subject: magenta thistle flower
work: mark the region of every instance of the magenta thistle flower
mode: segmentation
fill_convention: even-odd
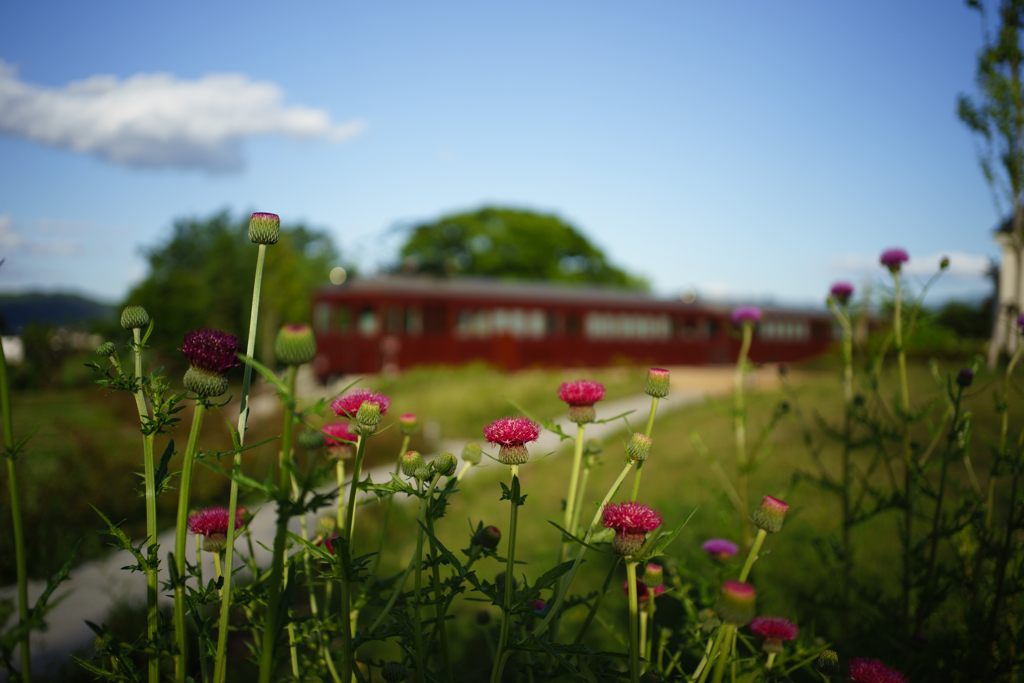
[[[204,509],[189,516],[187,520],[188,529],[192,534],[205,536],[222,535],[227,535],[229,519],[229,510],[224,507],[213,507]],[[242,527],[244,523],[245,509],[240,507],[236,511],[235,526],[236,530]]]
[[[618,504],[610,503],[603,510],[603,525],[614,530],[615,534],[612,545],[614,551],[623,556],[631,556],[640,550],[646,540],[647,533],[657,528],[662,522],[662,515],[644,504],[630,501]]]
[[[376,403],[379,407],[380,416],[384,416],[390,406],[391,399],[383,393],[373,391],[367,388],[360,388],[347,393],[337,399],[330,405],[337,415],[354,419],[364,402]]]
[[[837,282],[832,286],[830,294],[841,304],[846,304],[854,292],[854,288],[851,283],[843,281],[844,282]]]
[[[880,263],[887,268],[893,273],[898,273],[903,263],[909,261],[909,257],[906,251],[900,248],[892,248],[883,252],[880,258]]]
[[[738,546],[734,543],[725,539],[710,539],[702,545],[703,550],[715,559],[722,561],[729,559],[738,552]]]
[[[399,421],[399,428],[401,433],[406,436],[410,436],[416,433],[418,425],[418,419],[416,415],[411,413],[407,413],[400,416]]]
[[[642,604],[646,604],[653,592],[655,599],[665,593],[665,585],[660,585],[651,589],[639,579],[636,582],[636,586],[638,603]],[[623,584],[623,593],[628,596],[629,588],[628,578]]]
[[[667,369],[657,368],[650,368],[645,383],[645,393],[654,398],[663,398],[668,395],[670,388],[670,374]]]
[[[351,445],[358,441],[358,435],[352,432],[348,423],[342,422],[335,422],[323,426],[321,430],[324,435],[324,442],[327,448],[328,456],[333,459],[344,459],[350,457],[352,452]]]
[[[879,660],[860,658],[852,658],[849,663],[849,671],[848,680],[854,683],[907,683],[907,678],[899,671],[884,664]]]
[[[790,621],[781,617],[767,616],[769,617],[757,617],[751,622],[749,627],[754,634],[764,638],[763,648],[765,652],[779,654],[783,651],[783,641],[790,641],[796,638],[798,634],[798,627]]]
[[[731,580],[725,582],[722,586],[717,612],[723,621],[741,626],[750,622],[753,618],[755,613],[756,591],[754,587],[748,583]]]
[[[566,382],[561,385],[558,391],[559,398],[569,404],[569,420],[579,424],[584,424],[594,422],[596,416],[593,404],[603,399],[605,392],[603,384],[588,380],[580,380],[572,382]]]
[[[528,601],[528,605],[538,614],[541,614],[545,610],[546,604],[545,600],[537,599],[532,599]]]
[[[224,373],[241,364],[237,357],[239,350],[238,339],[232,334],[219,330],[205,328],[189,331],[184,337],[181,350],[191,365],[183,380],[186,389],[204,397],[218,397],[227,391],[228,383]]]
[[[757,306],[742,306],[737,308],[732,312],[731,317],[732,323],[737,326],[745,324],[753,324],[760,321],[762,317],[762,312]]]
[[[762,501],[758,509],[753,512],[752,519],[753,523],[759,528],[770,533],[778,533],[781,529],[788,509],[788,505],[782,501],[770,496],[765,496]]]
[[[518,416],[499,418],[488,425],[482,430],[487,441],[500,447],[498,460],[503,464],[514,465],[525,463],[530,457],[524,444],[538,440],[540,433],[540,426],[525,417]]]

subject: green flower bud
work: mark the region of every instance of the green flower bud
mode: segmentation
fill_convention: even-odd
[[[631,460],[641,462],[647,459],[649,455],[652,443],[651,439],[639,433],[634,433],[627,444],[626,450]]]
[[[313,331],[308,325],[294,324],[281,327],[274,342],[274,353],[278,362],[288,365],[302,365],[311,361],[315,358],[317,349]]]
[[[414,477],[417,470],[421,467],[425,467],[425,461],[419,452],[415,451],[409,451],[401,456],[400,468],[403,474],[408,477]]]
[[[317,522],[315,528],[315,534],[321,538],[328,538],[335,533],[337,525],[335,518],[330,516],[323,516]]]
[[[116,349],[115,345],[111,342],[105,342],[99,346],[96,350],[97,355],[107,357],[114,355]]]
[[[462,451],[462,459],[466,462],[476,465],[480,463],[482,458],[482,448],[477,442],[469,442],[464,447]]]
[[[228,389],[228,380],[225,376],[196,368],[191,366],[186,372],[183,381],[185,388],[201,397],[212,398],[222,396]]]
[[[753,523],[759,528],[771,533],[777,533],[781,530],[788,507],[787,504],[771,496],[765,496],[757,510],[753,513],[752,518]]]
[[[501,533],[497,527],[491,526],[485,526],[475,533],[471,540],[472,545],[477,545],[492,550],[496,549],[500,543]]]
[[[365,401],[359,406],[355,420],[361,427],[370,428],[369,432],[381,422],[381,412],[379,404],[371,401]]]
[[[709,635],[714,632],[720,627],[722,622],[718,617],[714,615],[703,621],[701,625],[701,630],[704,635]]]
[[[125,308],[122,313],[120,322],[123,329],[138,329],[147,327],[151,321],[149,315],[142,306],[133,305]]]
[[[458,463],[456,457],[450,452],[444,451],[437,456],[433,462],[435,470],[444,476],[450,477],[455,473]]]
[[[407,676],[407,671],[405,666],[399,662],[392,661],[385,664],[381,669],[381,675],[386,683],[399,683],[406,680]]]
[[[280,236],[280,219],[278,215],[271,213],[253,213],[249,225],[248,235],[251,242],[259,244],[270,245],[277,243]]]
[[[667,396],[669,392],[670,379],[668,370],[657,368],[650,368],[645,385],[645,393],[656,398],[663,398]]]
[[[429,468],[425,465],[421,465],[415,469],[412,476],[416,479],[423,481],[429,480],[431,476],[431,472]]]
[[[592,455],[596,456],[601,454],[603,451],[603,443],[600,439],[594,438],[586,440],[585,449],[585,453],[588,455]]]
[[[815,668],[818,672],[826,676],[837,675],[840,671],[840,666],[838,656],[836,652],[832,650],[823,650],[816,661]]]
[[[212,535],[204,536],[202,544],[202,550],[206,552],[217,553],[223,550],[226,546],[226,535],[222,534],[210,534]]]
[[[310,451],[314,451],[324,447],[325,443],[324,433],[322,431],[307,429],[300,433],[297,440],[300,448]]]
[[[754,618],[756,605],[756,592],[753,586],[748,583],[736,581],[726,581],[722,587],[717,611],[723,621],[739,626],[743,626],[747,624]]]
[[[656,588],[663,585],[664,577],[663,567],[660,565],[651,563],[646,565],[642,579],[642,583],[649,588]]]
[[[418,420],[416,415],[411,413],[400,415],[399,422],[399,429],[401,433],[406,436],[411,436],[416,433],[418,426]]]

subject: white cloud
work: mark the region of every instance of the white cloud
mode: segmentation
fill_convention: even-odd
[[[0,258],[16,253],[34,256],[72,256],[82,253],[83,246],[79,241],[62,238],[28,239],[18,228],[9,214],[0,214]],[[46,230],[40,230],[38,224],[32,234],[38,236]]]
[[[947,277],[965,280],[983,280],[990,261],[988,256],[955,251],[949,252],[938,252],[922,256],[912,254],[910,259],[901,269],[905,274],[925,279],[929,278],[938,271],[940,262],[943,257],[949,257],[949,267],[943,278]],[[885,272],[879,262],[879,255],[868,256],[857,254],[847,254],[831,260],[830,268],[850,275],[870,275]]]
[[[220,172],[241,170],[244,164],[242,144],[246,138],[264,135],[283,135],[299,139],[347,140],[365,129],[361,120],[335,124],[325,110],[296,105],[284,106],[282,89],[275,83],[250,80],[245,74],[211,74],[195,80],[183,80],[167,73],[139,74],[120,80],[110,75],[98,75],[57,88],[44,88],[19,80],[15,67],[0,59],[0,132],[65,149],[94,154],[109,161],[134,167],[169,167]]]

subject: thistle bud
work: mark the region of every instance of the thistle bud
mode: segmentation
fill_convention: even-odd
[[[481,462],[482,456],[482,448],[477,442],[469,442],[464,447],[461,454],[464,461],[476,466]]]
[[[204,536],[202,544],[202,550],[206,552],[215,553],[222,551],[226,546],[226,535],[222,534],[212,534]]]
[[[413,473],[413,478],[420,480],[425,481],[429,479],[431,475],[430,469],[426,465],[422,465],[417,467]]]
[[[406,436],[411,436],[416,433],[418,426],[418,420],[416,415],[411,413],[407,413],[400,416],[399,421],[399,427],[400,433]]]
[[[663,567],[660,565],[651,563],[646,565],[642,579],[643,584],[650,588],[656,588],[662,586],[664,577]]]
[[[497,527],[493,526],[485,526],[475,533],[471,540],[471,545],[477,545],[490,550],[496,549],[500,543],[501,533]]]
[[[495,585],[499,591],[503,591],[504,589],[506,578],[506,571],[500,571],[495,576]],[[518,584],[515,578],[513,576],[512,583],[512,587],[514,591],[518,588]]]
[[[385,664],[381,669],[381,675],[386,683],[399,683],[407,679],[407,670],[403,663],[391,661]]]
[[[765,496],[757,510],[753,513],[752,518],[753,523],[759,528],[770,533],[777,533],[781,530],[788,508],[787,504],[771,496]]]
[[[369,428],[369,432],[381,422],[381,412],[379,404],[371,401],[365,401],[360,405],[355,417],[355,421],[363,428]]]
[[[644,435],[638,433],[634,433],[627,444],[626,450],[630,460],[642,462],[649,456],[652,440]]]
[[[99,346],[96,350],[97,355],[107,357],[114,355],[116,349],[114,344],[111,342],[105,342]]]
[[[644,391],[648,395],[655,398],[663,398],[667,396],[669,392],[669,371],[664,369],[656,368],[651,368],[648,373]]]
[[[227,391],[229,384],[228,379],[222,375],[205,371],[191,366],[186,372],[183,378],[183,384],[186,389],[202,397],[213,398],[221,396]]]
[[[949,267],[950,263],[950,259],[944,256],[941,260],[939,266],[941,270],[945,270]]]
[[[838,656],[836,652],[832,650],[823,650],[819,655],[814,665],[816,670],[823,675],[828,676],[836,675],[840,673],[840,668]]]
[[[433,462],[434,470],[444,476],[449,477],[453,475],[457,468],[458,462],[455,456],[451,452],[444,451],[437,456]]]
[[[717,630],[721,626],[722,622],[716,615],[713,615],[702,622],[701,627],[702,633],[705,635],[709,635]]]
[[[313,331],[308,325],[292,324],[280,328],[274,343],[274,353],[278,362],[287,365],[299,366],[310,362],[315,358],[317,349]]]
[[[957,385],[963,388],[967,388],[971,386],[974,376],[974,372],[970,369],[965,368],[960,370],[956,380]]]
[[[403,474],[408,477],[414,477],[417,470],[422,467],[425,467],[425,461],[419,452],[415,451],[410,451],[401,456],[400,467]]]
[[[272,245],[278,242],[280,235],[280,219],[278,214],[258,212],[251,215],[248,233],[250,241],[257,244]]]
[[[120,322],[123,329],[138,329],[147,327],[151,321],[148,312],[141,306],[133,305],[125,308],[122,313]]]
[[[330,516],[323,516],[317,522],[315,528],[315,534],[321,538],[329,538],[335,533],[337,525],[335,518]]]
[[[600,455],[603,451],[603,443],[600,439],[594,438],[586,440],[585,447],[585,454],[595,456]]]
[[[307,429],[300,433],[297,440],[300,448],[309,451],[314,451],[320,449],[325,445],[323,432],[316,430],[311,430]]]
[[[737,581],[728,581],[723,584],[717,610],[721,619],[725,622],[740,626],[747,625],[755,616],[756,590],[751,584]]]

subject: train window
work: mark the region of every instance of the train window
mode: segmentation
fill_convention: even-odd
[[[330,327],[331,309],[330,304],[321,302],[321,303],[316,304],[314,312],[314,323],[316,331],[320,332],[324,332],[328,331]]]
[[[403,320],[402,309],[399,307],[388,307],[386,313],[386,329],[388,334],[397,334],[401,332],[403,327]]]
[[[717,337],[718,333],[719,325],[717,319],[708,319],[705,324],[706,338],[713,338]]]
[[[574,337],[578,336],[580,331],[580,321],[577,313],[568,313],[565,322],[567,336]]]
[[[540,338],[544,336],[545,330],[545,315],[543,310],[535,309],[528,312],[527,317],[527,325],[528,335],[535,338]]]
[[[405,330],[407,335],[414,336],[418,336],[422,333],[423,325],[422,314],[419,308],[410,307],[405,310]]]
[[[372,306],[365,306],[361,309],[358,324],[359,331],[362,336],[373,336],[377,334],[379,325],[376,312]]]
[[[549,336],[556,336],[559,332],[559,315],[554,312],[547,312],[545,318],[545,333]]]
[[[423,324],[424,332],[429,335],[442,335],[447,333],[446,307],[442,305],[433,305],[424,307],[423,316]]]
[[[344,305],[337,308],[337,322],[338,330],[343,333],[347,333],[349,331],[351,324],[351,316],[349,307]]]

